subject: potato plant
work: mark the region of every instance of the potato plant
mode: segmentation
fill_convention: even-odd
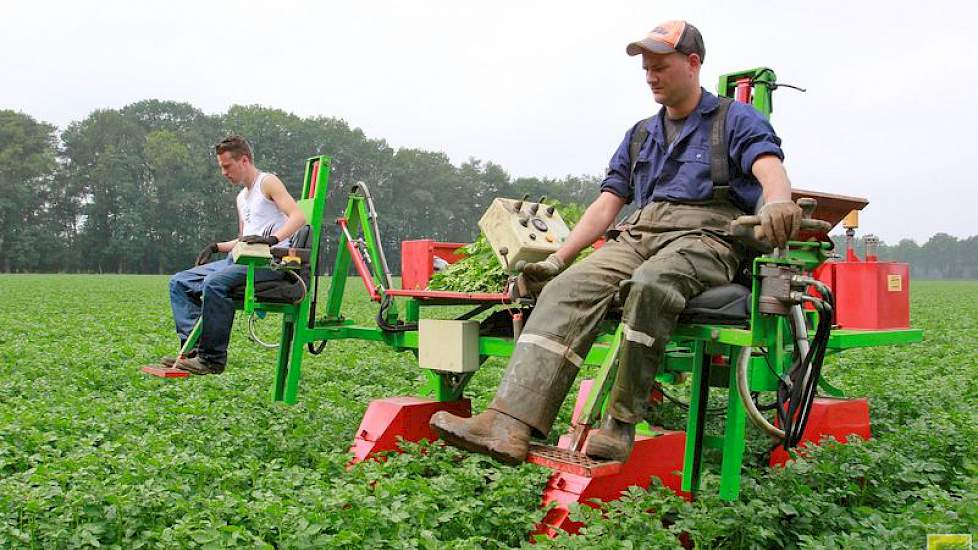
[[[167,381],[142,375],[138,368],[175,348],[164,276],[5,275],[0,277],[0,548],[187,548],[492,548],[529,547],[527,534],[544,513],[538,502],[549,472],[535,466],[509,467],[438,444],[405,445],[406,453],[346,469],[347,450],[365,408],[373,398],[416,393],[422,378],[411,353],[397,354],[380,344],[352,341],[330,343],[322,355],[305,357],[299,405],[285,406],[269,400],[274,353],[247,341],[243,316],[236,323],[225,374]],[[632,491],[600,510],[583,507],[574,513],[588,522],[581,535],[540,542],[540,548],[668,548],[685,539],[700,548],[922,548],[927,533],[975,533],[978,522],[978,318],[978,282],[914,282],[913,324],[927,330],[924,344],[852,351],[829,359],[825,375],[838,386],[871,399],[874,440],[843,445],[827,445],[785,468],[747,467],[740,500],[728,504],[717,499],[716,457],[711,455],[701,497],[685,503],[660,488]],[[505,362],[491,359],[468,387],[474,408],[481,411],[491,397]],[[359,285],[350,284],[344,312],[361,323],[370,323],[375,312]],[[760,451],[768,442],[754,432],[750,449]],[[568,399],[557,425],[566,427],[572,402]],[[276,315],[261,322],[277,324]]]

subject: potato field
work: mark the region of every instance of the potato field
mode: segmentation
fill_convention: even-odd
[[[528,534],[545,513],[538,505],[549,471],[537,466],[510,467],[436,443],[407,444],[405,453],[347,468],[347,451],[368,403],[375,398],[416,394],[423,379],[412,353],[395,353],[382,344],[359,341],[331,342],[320,356],[305,355],[298,405],[287,406],[270,401],[275,353],[248,340],[246,318],[239,311],[232,338],[228,368],[223,374],[169,380],[145,376],[139,367],[176,351],[165,276],[1,275],[0,280],[0,548],[510,548],[530,545]],[[880,548],[925,548],[927,533],[978,534],[978,282],[913,282],[911,323],[925,331],[923,344],[850,351],[827,359],[824,375],[835,386],[870,399],[873,440],[824,446],[784,468],[766,468],[761,453],[769,443],[758,431],[752,432],[739,501],[719,501],[716,456],[697,500],[688,503],[660,487],[630,490],[621,500],[598,509],[583,507],[575,512],[587,525],[580,535],[538,541],[536,548],[674,548],[685,542],[699,548]],[[505,365],[493,358],[478,372],[468,391],[476,411],[486,407]],[[369,324],[376,312],[358,281],[350,281],[345,315]],[[664,406],[655,414],[664,425],[683,427],[681,411]],[[259,327],[265,337],[275,340],[279,319],[271,314]],[[554,437],[568,425],[573,398],[566,400]]]

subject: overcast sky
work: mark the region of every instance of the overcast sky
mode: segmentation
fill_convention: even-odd
[[[500,164],[514,177],[601,173],[629,125],[657,111],[638,61],[623,50],[663,19],[685,18],[699,27],[707,43],[702,85],[714,92],[719,74],[761,66],[773,67],[780,81],[808,88],[805,94],[782,88],[776,92],[772,122],[784,141],[787,168],[796,187],[867,197],[860,234],[874,233],[890,244],[908,236],[921,243],[938,231],[962,237],[978,234],[974,211],[978,200],[978,97],[978,34],[974,29],[978,9],[973,2],[786,2],[754,4],[688,1],[352,2],[274,1],[61,2],[0,0],[4,32],[0,36],[0,108],[16,109],[62,128],[100,108],[118,108],[148,97],[189,102],[208,113],[224,113],[232,104],[259,104],[303,115],[335,116],[394,146],[446,151],[457,165],[471,156]],[[396,205],[377,205],[383,215],[396,215]]]

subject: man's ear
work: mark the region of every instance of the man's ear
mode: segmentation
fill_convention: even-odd
[[[687,55],[687,61],[692,69],[699,69],[702,65],[702,60],[698,54],[695,53]]]

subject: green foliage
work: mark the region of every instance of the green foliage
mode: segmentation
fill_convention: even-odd
[[[300,404],[286,407],[268,400],[275,354],[246,341],[243,318],[236,324],[225,374],[173,381],[145,377],[137,367],[174,350],[164,276],[0,276],[0,548],[164,548],[249,546],[263,548],[530,548],[526,535],[545,512],[538,507],[547,472],[532,465],[512,468],[437,444],[406,445],[407,453],[346,470],[347,448],[370,399],[414,393],[423,381],[412,354],[395,354],[381,343],[331,342],[322,355],[305,357]],[[596,509],[581,506],[573,515],[588,524],[581,534],[538,543],[541,548],[676,548],[682,534],[698,548],[790,548],[794,549],[923,548],[927,533],[975,533],[978,515],[978,367],[973,355],[978,346],[978,284],[925,282],[912,285],[914,325],[926,330],[925,343],[902,347],[855,350],[831,358],[825,369],[830,381],[870,400],[874,440],[822,446],[784,468],[746,468],[741,499],[730,504],[717,499],[718,463],[709,454],[702,495],[689,503],[656,486],[649,490],[630,489],[625,497]],[[494,391],[505,362],[491,359],[480,371],[468,390],[477,411],[485,407]],[[375,312],[361,287],[350,284],[346,315],[367,323]],[[566,423],[572,398],[560,413]]]
[[[465,257],[434,274],[429,284],[429,289],[463,292],[499,292],[504,291],[508,275],[503,266],[496,257],[485,235],[480,233],[474,242],[459,249],[458,253]],[[552,202],[569,228],[573,228],[583,215],[585,207],[574,203],[563,204],[558,201]],[[585,257],[593,250],[589,247],[579,255],[578,259]]]
[[[59,271],[169,273],[186,266],[204,243],[233,238],[239,228],[233,199],[238,189],[221,177],[214,158],[213,144],[229,132],[243,134],[254,146],[256,167],[278,174],[295,197],[301,190],[305,159],[322,154],[333,158],[325,219],[335,219],[346,202],[346,194],[358,180],[368,183],[381,215],[378,220],[391,268],[398,271],[401,240],[425,238],[451,242],[468,242],[477,235],[476,221],[495,196],[517,196],[530,191],[565,200],[589,203],[598,193],[597,178],[568,177],[561,180],[529,178],[512,179],[498,164],[472,159],[456,167],[444,153],[410,149],[393,149],[382,139],[369,138],[342,120],[324,117],[305,118],[274,108],[234,105],[226,113],[208,116],[190,104],[146,99],[119,109],[98,110],[57,133],[55,128],[14,111],[0,111],[0,182],[5,191],[0,197],[0,271]],[[50,236],[52,250],[36,254],[34,239],[37,232]],[[327,242],[325,252],[328,265],[334,252]]]

